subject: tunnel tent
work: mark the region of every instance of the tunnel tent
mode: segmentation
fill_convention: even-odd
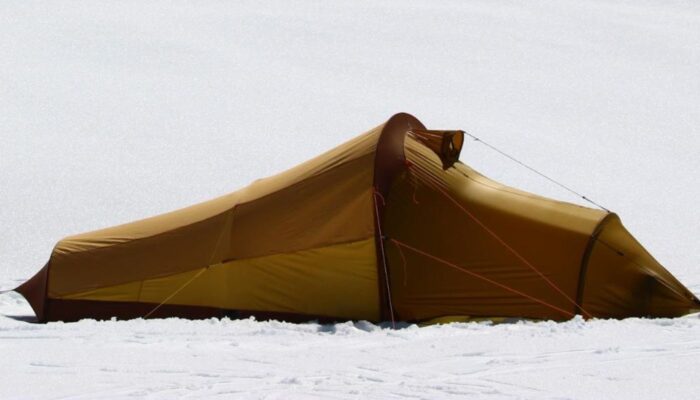
[[[494,182],[458,160],[465,139],[462,131],[429,130],[413,116],[401,112],[379,126],[307,162],[220,198],[145,220],[68,237],[58,242],[45,266],[35,276],[16,289],[27,298],[40,321],[71,321],[84,318],[243,317],[272,318],[291,321],[321,320],[424,321],[451,316],[474,317],[508,317],[565,320],[579,314],[587,318],[662,317],[680,316],[700,308],[700,301],[648,253],[624,227],[616,214],[541,197]]]

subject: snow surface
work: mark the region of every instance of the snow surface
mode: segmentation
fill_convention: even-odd
[[[226,2],[210,1],[39,2],[7,1],[0,13],[0,289],[12,289],[39,269],[60,237],[157,214],[224,194],[314,156],[382,122],[397,111],[411,112],[431,128],[465,129],[618,212],[634,235],[691,290],[700,294],[700,209],[697,205],[700,192],[700,4],[692,1],[536,1],[525,4],[502,1],[360,1],[344,4],[315,1]],[[462,324],[393,330],[363,322],[329,325],[224,320],[190,321],[178,320],[33,324],[25,320],[32,313],[18,294],[0,294],[0,399],[53,398],[424,398],[679,399],[700,397],[700,318],[696,315],[672,320],[572,321],[566,323]],[[578,199],[479,145],[468,141],[461,160],[504,183],[571,202]]]

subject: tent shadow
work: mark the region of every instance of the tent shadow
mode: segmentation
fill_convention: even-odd
[[[396,322],[394,327],[392,323],[386,321],[375,324],[367,321],[346,321],[348,322],[324,323],[318,325],[317,332],[322,333],[336,334],[337,333],[345,332],[348,327],[367,332],[377,331],[387,329],[398,330],[405,329],[414,325],[406,322]]]
[[[37,317],[33,315],[4,315],[5,317],[18,321],[32,323],[39,323],[39,321]]]

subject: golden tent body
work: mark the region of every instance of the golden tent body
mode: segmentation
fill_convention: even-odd
[[[613,213],[544,198],[496,183],[457,160],[464,141],[463,131],[430,131],[409,114],[396,114],[389,121],[320,156],[280,174],[256,182],[232,194],[174,212],[136,222],[68,237],[58,242],[44,268],[16,290],[26,296],[40,321],[148,317],[242,317],[273,318],[291,321],[317,320],[424,321],[445,317],[511,317],[564,320],[578,314],[588,318],[620,318],[633,316],[676,317],[700,308],[699,300],[662,266],[628,232]]]

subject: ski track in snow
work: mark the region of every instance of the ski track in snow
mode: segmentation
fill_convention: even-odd
[[[700,6],[695,1],[534,1],[523,4],[501,1],[376,1],[347,3],[300,2],[130,1],[108,3],[7,1],[0,14],[0,289],[14,288],[43,266],[55,242],[64,236],[131,221],[206,200],[298,164],[382,122],[399,110],[412,113],[432,129],[465,129],[617,212],[627,227],[653,255],[696,294],[700,293],[700,206],[700,72]],[[551,399],[692,399],[700,397],[700,319],[697,314],[677,319],[519,323],[495,325],[475,323],[393,329],[364,322],[329,325],[219,320],[150,320],[34,324],[26,321],[32,310],[17,294],[0,294],[0,399],[212,398]],[[564,191],[469,140],[460,159],[496,180],[544,195],[578,203]]]

